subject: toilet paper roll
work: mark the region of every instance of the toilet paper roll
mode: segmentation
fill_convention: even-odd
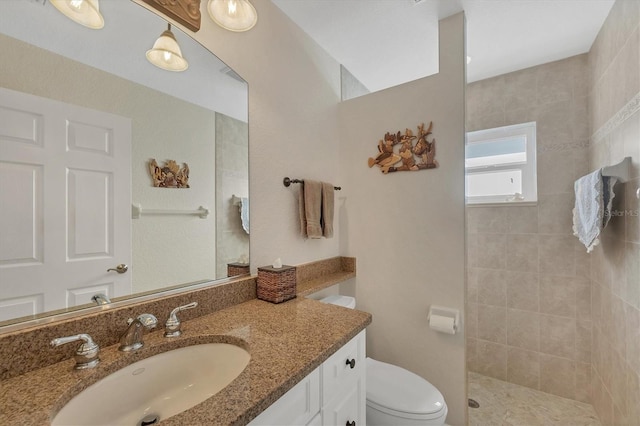
[[[452,335],[456,333],[455,324],[455,319],[452,317],[448,317],[437,315],[431,315],[429,321],[429,327],[434,330],[440,332],[446,333]]]

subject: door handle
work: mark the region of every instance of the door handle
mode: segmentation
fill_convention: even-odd
[[[126,273],[128,270],[128,266],[125,264],[119,264],[115,267],[117,268],[111,268],[107,269],[107,272],[114,271],[120,274]]]

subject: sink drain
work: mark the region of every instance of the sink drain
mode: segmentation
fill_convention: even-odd
[[[468,406],[471,408],[479,408],[480,404],[475,400],[470,398],[468,400]]]
[[[137,426],[146,426],[153,425],[159,423],[159,416],[154,414],[152,414],[145,416],[140,422]]]

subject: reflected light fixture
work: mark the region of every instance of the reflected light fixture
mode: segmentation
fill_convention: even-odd
[[[104,19],[99,10],[99,0],[49,0],[53,6],[66,16],[76,22],[86,27],[93,29],[100,29],[104,27]]]
[[[257,13],[253,5],[247,0],[209,0],[207,8],[209,15],[214,22],[225,29],[236,32],[240,32],[250,30],[257,23]]]
[[[158,39],[155,42],[152,48],[146,52],[147,59],[154,65],[165,70],[178,72],[186,70],[188,67],[188,63],[182,56],[181,50],[171,30],[171,24],[168,24],[168,29],[162,33]]]

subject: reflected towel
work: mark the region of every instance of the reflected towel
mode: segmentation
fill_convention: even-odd
[[[322,184],[322,218],[321,223],[323,236],[327,238],[332,238],[333,236],[334,203],[334,185],[324,182]]]
[[[321,238],[323,236],[321,222],[322,206],[322,185],[320,182],[311,180],[305,180],[304,185],[304,204],[306,224],[306,233],[308,238],[315,239]]]
[[[240,210],[242,225],[243,228],[246,233],[249,234],[250,225],[249,218],[249,199],[246,197],[242,197],[240,203]]]
[[[612,189],[618,179],[611,177],[603,177],[601,168],[577,180],[574,185],[575,195],[575,206],[573,210],[573,232],[585,246],[589,254],[600,242],[599,235],[608,223],[611,216],[611,211],[612,201],[615,195]]]

